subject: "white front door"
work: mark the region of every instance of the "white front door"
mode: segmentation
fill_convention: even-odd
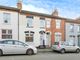
[[[40,34],[40,45],[45,45],[45,34]]]

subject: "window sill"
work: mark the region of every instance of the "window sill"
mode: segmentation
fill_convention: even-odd
[[[27,41],[25,42],[30,42],[30,43],[34,41]]]
[[[40,27],[41,29],[45,29],[45,27]]]
[[[25,27],[28,28],[34,28],[32,26],[30,27]]]

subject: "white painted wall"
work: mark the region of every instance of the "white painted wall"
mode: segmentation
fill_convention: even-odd
[[[78,38],[77,37],[79,33],[77,29],[78,29],[78,24],[74,24],[74,32],[70,32],[70,24],[72,23],[66,23],[65,26],[65,33],[66,31],[65,36],[66,41],[69,41],[70,40],[69,36],[72,35],[76,36],[75,37],[75,42],[77,46],[78,43]]]
[[[42,29],[40,28],[40,21],[38,16],[34,16],[34,21],[33,21],[33,28],[28,28],[26,27],[27,26],[27,18],[26,18],[26,15],[23,15],[21,14],[19,17],[20,17],[20,29],[19,29],[20,31],[19,32],[20,32],[20,40],[24,41],[25,42],[25,33],[24,33],[25,31],[33,31],[34,32],[34,41],[33,42],[26,42],[27,44],[34,45],[34,46],[39,46],[40,45],[40,33],[39,33],[40,31],[46,31],[46,28]],[[48,41],[46,40],[46,44]],[[50,20],[49,18],[48,20]],[[46,37],[46,35],[45,36]],[[46,39],[46,38],[45,38]]]
[[[18,32],[17,27],[17,23],[18,19],[17,16],[18,18],[18,13],[16,12],[4,10],[5,11],[0,10],[0,39],[3,39],[1,37],[2,33],[1,30],[4,29],[12,29],[12,33],[13,37],[12,35],[13,39],[17,40],[18,33],[17,30]],[[11,23],[9,24],[4,24],[3,21],[4,21],[3,18],[3,13],[10,13],[11,15]]]
[[[33,27],[34,28],[28,28],[26,27],[27,23],[26,15],[22,14],[19,14],[19,20],[20,18],[19,23],[19,40],[20,40],[24,42],[25,42],[25,33],[23,32],[28,31],[34,31],[35,32],[34,35],[34,41],[32,42],[26,42],[26,43],[31,45],[38,46],[40,45],[40,33],[38,32],[42,31],[46,31],[46,28],[42,29],[41,27],[40,29],[40,22],[39,18],[41,17],[37,16],[34,16]],[[1,37],[2,33],[2,29],[12,29],[12,33],[13,37],[12,35],[13,38],[11,39],[17,40],[18,38],[18,12],[15,12],[7,10],[0,10],[0,39],[3,39]],[[11,23],[9,24],[4,24],[3,21],[3,13],[10,13],[11,15]],[[46,36],[45,34],[46,43],[45,41],[46,45],[52,43],[48,41],[47,42]],[[46,18],[46,20],[52,20],[50,18]]]
[[[39,32],[40,30],[39,25],[39,21],[38,17],[35,16],[34,19],[33,24],[33,28],[29,28],[25,27],[27,26],[27,20],[26,15],[20,15],[20,40],[23,40],[25,43],[25,33],[23,32],[27,31],[31,31],[35,32],[34,35],[34,41],[32,42],[26,42],[26,43],[31,45],[38,46],[40,45],[40,36]]]

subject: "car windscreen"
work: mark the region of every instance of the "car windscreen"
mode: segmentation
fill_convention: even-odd
[[[58,42],[54,42],[54,45],[58,45],[60,43]]]

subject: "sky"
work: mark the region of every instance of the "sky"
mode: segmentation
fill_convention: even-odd
[[[22,9],[25,10],[36,12],[48,14],[52,14],[52,13],[56,8],[58,10],[59,14],[59,16],[67,18],[71,18],[74,19],[80,17],[80,0],[24,0],[22,1],[23,7]],[[16,5],[18,1],[19,0],[0,0],[0,5],[8,6],[15,7],[16,7]]]

